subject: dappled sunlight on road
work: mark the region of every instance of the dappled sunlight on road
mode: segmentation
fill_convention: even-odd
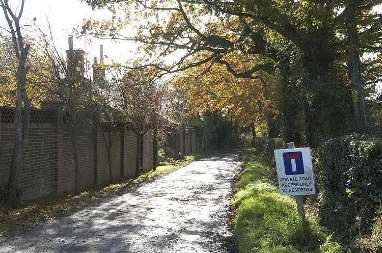
[[[68,252],[228,252],[228,242],[231,235],[228,227],[229,203],[229,198],[232,189],[231,182],[239,170],[239,163],[235,154],[221,157],[214,157],[194,162],[179,170],[152,182],[130,190],[121,195],[87,207],[67,217],[63,217],[48,224],[40,224],[30,231],[26,231],[21,235],[10,238],[0,238],[0,252],[49,252],[53,251]]]

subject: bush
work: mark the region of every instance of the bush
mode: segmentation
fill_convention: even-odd
[[[371,237],[371,248],[373,252],[378,253],[382,253],[382,211],[380,215],[378,218],[377,218],[375,223],[374,223],[372,232]]]
[[[6,190],[5,187],[0,185],[0,206],[4,205],[5,203],[6,194]]]
[[[263,157],[268,162],[273,165],[274,159],[274,150],[277,149],[281,149],[285,148],[285,141],[281,138],[271,138],[266,137],[262,138],[256,138],[253,144],[254,147],[259,155]]]
[[[363,135],[351,135],[328,141],[318,149],[316,160],[317,180],[319,192],[319,217],[321,223],[341,237],[344,242],[349,242],[353,240],[355,236],[370,233],[378,209],[381,205],[382,193],[382,140],[375,137]]]
[[[371,234],[357,239],[357,245],[359,245],[358,249],[359,248],[361,252],[374,253],[382,253],[382,210],[381,210],[378,215],[373,226]]]

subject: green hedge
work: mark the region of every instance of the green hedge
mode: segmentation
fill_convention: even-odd
[[[343,137],[330,140],[320,147],[316,156],[316,170],[317,184],[319,191],[319,214],[320,222],[338,235],[345,241],[353,241],[355,237],[364,234],[370,233],[379,208],[381,207],[382,193],[382,139],[380,138],[363,135],[350,135]]]

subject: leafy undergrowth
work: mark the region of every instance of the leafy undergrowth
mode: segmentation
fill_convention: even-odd
[[[255,156],[253,150],[248,150],[243,153],[243,157],[244,161],[243,170],[236,183],[234,201],[235,210],[234,227],[236,243],[239,253],[246,253],[250,252],[263,253],[285,253],[318,252],[333,253],[344,252],[341,246],[332,239],[313,219],[309,218],[308,224],[304,226],[302,220],[298,215],[295,203],[291,198],[282,195],[278,193],[275,180],[276,176],[275,171],[259,158]]]
[[[357,243],[362,252],[372,252],[381,253],[382,251],[382,209],[381,209],[378,214],[377,218],[376,218],[372,228],[371,234],[360,238],[357,241]]]
[[[31,227],[34,223],[48,221],[61,216],[66,215],[94,202],[122,193],[127,189],[152,180],[160,176],[168,174],[194,161],[198,157],[192,156],[186,156],[184,160],[179,161],[175,160],[165,163],[159,166],[154,170],[146,172],[135,179],[126,180],[118,183],[112,184],[102,188],[95,188],[84,191],[77,195],[72,194],[68,194],[58,197],[50,197],[35,201],[32,203],[21,208],[15,209],[10,209],[0,208],[0,236],[16,232]]]

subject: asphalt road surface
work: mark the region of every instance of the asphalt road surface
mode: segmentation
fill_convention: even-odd
[[[196,161],[181,169],[168,175],[161,177],[154,181],[126,191],[121,195],[91,205],[67,217],[63,217],[46,224],[41,224],[30,230],[22,232],[15,236],[0,239],[0,252],[141,252],[145,253],[174,252],[231,252],[230,239],[231,235],[228,222],[229,218],[229,199],[232,189],[232,182],[240,167],[237,155],[226,155]]]

